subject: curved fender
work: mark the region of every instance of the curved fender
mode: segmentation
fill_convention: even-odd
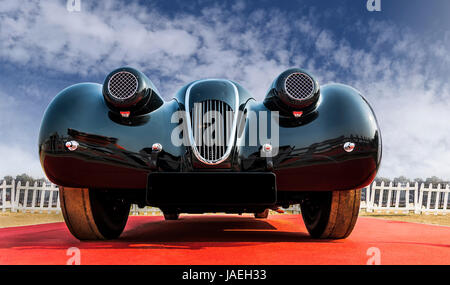
[[[346,190],[365,187],[372,182],[376,175],[381,159],[382,145],[380,132],[374,112],[364,97],[356,90],[351,87],[340,84],[329,84],[322,87],[320,100],[315,111],[303,117],[296,119],[279,116],[279,148],[274,150],[273,163],[273,171],[277,177],[277,187],[279,191]],[[261,146],[264,142],[258,138],[258,144],[254,146],[240,146],[239,151],[239,157],[244,171],[263,171],[266,166],[266,158],[261,157]],[[257,114],[261,111],[271,112],[261,103],[249,103],[248,110]],[[251,115],[246,124],[245,128],[247,143],[252,123]],[[344,145],[347,141],[355,144],[355,148],[350,152],[344,151]],[[258,122],[260,117],[256,115]],[[269,138],[268,143],[273,141]]]
[[[177,126],[170,123],[172,114],[178,110],[178,105],[176,101],[165,102],[163,106],[149,114],[128,119],[119,117],[111,112],[105,103],[102,94],[102,85],[93,83],[84,83],[74,85],[63,90],[50,103],[43,117],[39,137],[39,148],[40,160],[47,177],[56,184],[69,187],[142,188],[146,185],[147,175],[151,168],[151,148],[154,143],[160,143],[164,148],[158,155],[158,165],[166,171],[179,171],[182,157],[185,152],[184,146],[174,146],[171,142],[170,132]],[[68,150],[64,143],[73,140],[79,143],[78,149],[72,151]]]

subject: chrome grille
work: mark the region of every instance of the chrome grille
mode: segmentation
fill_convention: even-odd
[[[221,160],[225,155],[229,146],[229,141],[233,131],[234,112],[228,104],[219,100],[207,100],[197,103],[196,102],[190,112],[190,116],[192,124],[192,129],[196,150],[202,159],[209,163],[214,164]]]
[[[288,95],[292,98],[296,100],[304,100],[308,99],[313,96],[314,92],[314,82],[311,77],[304,73],[293,73],[288,76],[285,82],[285,89]]]
[[[136,76],[129,72],[123,71],[115,74],[109,79],[108,84],[108,88],[109,94],[113,97],[118,100],[124,100],[128,99],[133,96],[136,92],[138,88],[138,81]]]

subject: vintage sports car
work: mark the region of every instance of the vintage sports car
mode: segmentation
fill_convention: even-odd
[[[229,213],[254,213],[256,218],[266,218],[270,209],[278,211],[294,204],[300,204],[303,220],[311,236],[317,238],[334,239],[345,238],[350,234],[357,220],[362,188],[370,184],[376,175],[381,159],[381,136],[374,113],[366,99],[354,88],[340,84],[320,85],[311,73],[297,68],[286,70],[275,79],[262,102],[257,102],[246,89],[234,81],[222,79],[207,79],[195,81],[182,87],[170,101],[164,101],[152,82],[141,72],[128,66],[114,70],[106,77],[104,84],[88,83],[76,84],[61,91],[50,103],[43,118],[39,138],[39,153],[42,166],[48,178],[60,187],[60,203],[66,223],[72,234],[80,240],[115,239],[121,234],[127,221],[131,205],[159,207],[167,220],[177,220],[180,213],[224,212]]]

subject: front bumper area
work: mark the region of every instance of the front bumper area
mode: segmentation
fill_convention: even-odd
[[[149,174],[148,179],[146,200],[148,204],[160,207],[197,206],[270,206],[276,204],[277,200],[276,178],[274,173],[266,172],[189,172],[185,173],[163,172],[155,172]]]

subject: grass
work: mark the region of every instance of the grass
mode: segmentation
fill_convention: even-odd
[[[422,215],[411,213],[407,214],[403,213],[382,213],[384,212],[378,213],[366,213],[365,211],[361,211],[359,216],[371,217],[389,220],[420,223],[426,224],[430,224],[446,226],[450,226],[450,214],[444,215],[440,214],[436,215],[432,214],[420,214]]]
[[[31,225],[49,223],[58,222],[62,222],[64,221],[61,213],[57,214],[53,213],[48,214],[47,212],[41,213],[23,213],[21,212],[13,213],[6,211],[8,212],[0,212],[0,228]]]
[[[54,213],[48,214],[47,212],[43,213],[24,213],[20,212],[16,213],[12,213],[7,211],[8,212],[0,212],[0,228],[31,225],[47,223],[60,222],[64,221],[61,213],[56,214]],[[412,213],[407,214],[401,213],[366,213],[365,211],[361,211],[359,216],[367,217],[371,217],[390,220],[421,223],[448,226],[450,226],[450,214],[444,215],[436,215],[432,214],[426,215],[419,215]],[[271,212],[271,216],[277,213]]]

